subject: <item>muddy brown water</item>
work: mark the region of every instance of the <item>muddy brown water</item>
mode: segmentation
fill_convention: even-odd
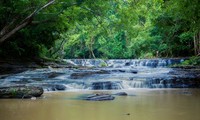
[[[132,96],[116,96],[115,100],[111,101],[87,101],[76,99],[79,95],[88,94],[102,92],[102,91],[80,91],[58,92],[54,92],[46,93],[39,99],[34,100],[26,99],[0,99],[0,120],[200,120],[200,89],[134,89],[125,91]],[[103,91],[107,93],[113,93],[118,91]]]

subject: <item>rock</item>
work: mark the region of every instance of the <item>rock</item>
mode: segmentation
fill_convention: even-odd
[[[114,90],[118,89],[122,89],[123,88],[121,84],[121,81],[101,81],[97,82],[93,82],[92,85],[92,90],[111,90],[116,89]]]
[[[31,97],[31,100],[36,100],[38,98],[34,97]]]
[[[126,61],[125,66],[130,66],[131,64],[131,62],[127,62]]]
[[[111,71],[111,72],[115,72],[128,73],[132,73],[137,74],[139,72],[137,70],[133,70],[121,69],[114,69],[112,70]]]
[[[6,74],[4,75],[0,75],[0,79],[4,79],[10,75]]]
[[[95,95],[90,95],[85,98],[84,99],[84,100],[93,101],[100,101],[113,100],[115,99],[115,97],[111,95],[107,94],[93,94]]]
[[[120,92],[113,95],[121,96],[125,96],[129,95],[125,92]]]
[[[127,71],[125,70],[120,69],[117,71],[124,73]]]
[[[47,73],[47,77],[50,78],[54,78],[64,74],[65,73],[54,72],[50,72],[52,73]]]
[[[40,97],[43,93],[43,89],[41,87],[27,86],[12,86],[10,87],[1,87],[0,90],[0,98],[27,98],[36,97]]]
[[[25,84],[30,83],[32,82],[28,79],[23,78],[23,79],[16,81],[11,81],[12,83],[19,84]]]
[[[129,80],[134,80],[134,77],[129,77]]]
[[[61,84],[41,84],[40,86],[44,88],[42,89],[46,89],[48,91],[62,91],[67,89],[65,85]]]
[[[54,89],[55,88],[57,90],[66,90],[66,86],[62,85],[55,85]]]
[[[126,113],[125,115],[130,115],[130,113]]]
[[[139,72],[136,70],[130,70],[131,73],[137,74]]]
[[[109,72],[104,70],[99,70],[101,71],[90,71],[82,72],[72,73],[70,76],[71,79],[77,79],[81,78],[95,74],[109,74]]]

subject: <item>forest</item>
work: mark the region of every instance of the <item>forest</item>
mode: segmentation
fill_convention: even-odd
[[[0,0],[0,58],[30,58],[34,57],[58,59],[61,58],[92,58],[115,59],[154,58],[163,57],[179,57],[200,56],[200,0]]]
[[[200,120],[200,21],[200,0],[0,0],[0,120]]]

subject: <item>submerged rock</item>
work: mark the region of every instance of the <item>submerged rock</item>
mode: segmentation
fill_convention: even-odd
[[[113,95],[121,96],[125,96],[129,95],[125,92],[120,92]]]
[[[41,84],[36,86],[42,87],[44,90],[51,91],[63,91],[67,89],[67,87],[65,85],[61,84]]]
[[[41,87],[27,86],[12,86],[10,87],[1,87],[0,90],[0,98],[27,98],[36,97],[40,97],[43,93],[43,89]]]
[[[47,77],[50,78],[54,78],[64,74],[65,73],[53,72],[49,72],[51,73],[47,73]]]
[[[99,70],[101,71],[88,71],[82,72],[72,73],[70,76],[70,78],[74,79],[78,79],[81,78],[95,74],[109,74],[109,72],[104,70]]]
[[[90,89],[95,90],[111,90],[122,89],[123,88],[122,83],[121,81],[100,81],[98,82],[93,82],[92,84],[92,88]]]
[[[138,72],[138,70],[134,70],[126,69],[114,69],[112,70],[111,71],[111,72],[115,72],[126,73],[130,73],[137,74]]]
[[[90,95],[85,98],[83,98],[84,100],[93,101],[100,101],[113,100],[115,99],[115,97],[111,95],[107,94],[93,94],[95,95]]]
[[[129,72],[136,74],[139,72],[136,70],[132,70]]]

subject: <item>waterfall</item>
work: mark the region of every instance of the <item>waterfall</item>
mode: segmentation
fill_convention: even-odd
[[[154,68],[159,67],[166,67],[170,65],[178,64],[184,61],[186,59],[180,59],[172,58],[174,59],[169,59],[165,58],[167,59],[112,59],[108,60],[96,59],[70,59],[66,60],[67,62],[72,63],[76,65],[82,66],[95,67],[103,67],[107,66],[108,67],[118,68],[125,67],[150,67]]]
[[[79,69],[75,68],[69,69],[65,68],[55,69],[41,69],[31,70],[16,74],[13,74],[6,77],[1,78],[0,82],[0,86],[23,85],[29,85],[40,86],[44,88],[44,90],[50,91],[59,90],[111,90],[129,89],[136,88],[200,88],[200,81],[199,83],[200,77],[199,72],[192,72],[190,69],[188,73],[181,69],[178,73],[178,69],[174,69],[167,67],[170,65],[177,64],[182,62],[186,59],[120,59],[104,60],[96,59],[98,60],[90,59],[67,59],[65,61],[76,66],[88,66],[85,68]],[[89,68],[87,67],[92,67],[93,69]]]

